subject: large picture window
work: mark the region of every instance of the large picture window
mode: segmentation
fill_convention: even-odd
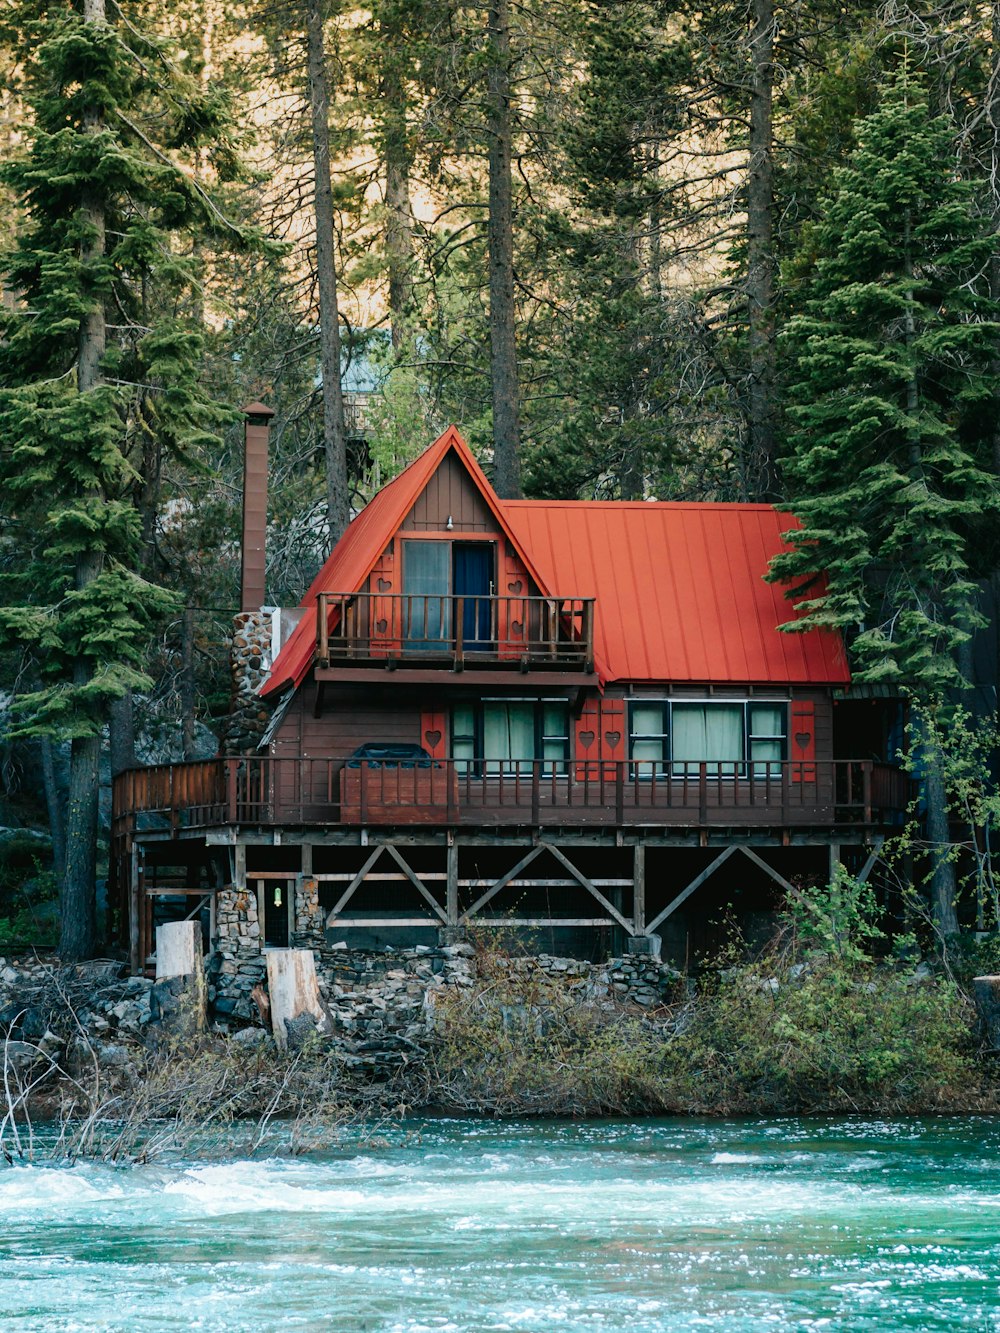
[[[786,754],[787,706],[784,702],[638,701],[630,703],[630,757],[635,775],[641,778],[663,776],[669,771],[674,777],[697,776],[703,763],[710,776],[754,777],[759,779],[780,777],[780,763]]]
[[[489,776],[523,773],[530,776],[533,761],[542,761],[542,775],[564,775],[568,772],[569,750],[569,706],[565,700],[484,700],[475,702],[455,704],[452,709],[452,755],[458,771]]]

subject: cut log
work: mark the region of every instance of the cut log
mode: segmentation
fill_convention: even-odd
[[[318,1033],[327,1033],[330,1028],[329,1015],[320,995],[313,951],[300,949],[271,949],[266,953],[268,987],[273,1035],[279,1049],[285,1049],[290,1044],[301,1044],[301,1030],[309,1025]]]
[[[205,1028],[207,994],[203,960],[202,931],[199,921],[183,921],[163,924],[156,928],[156,980],[150,996],[151,1009],[165,1030],[186,1037]]]

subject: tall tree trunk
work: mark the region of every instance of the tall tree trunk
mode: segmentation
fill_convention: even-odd
[[[996,239],[990,265],[990,296],[995,301],[1000,301],[1000,0],[993,0],[991,11],[991,52],[989,92],[987,110],[988,129],[991,137],[989,182],[991,198],[993,230]],[[1000,342],[991,368],[994,387],[993,404],[994,417],[992,437],[993,471],[1000,476]]]
[[[520,466],[519,384],[516,349],[513,254],[510,0],[490,0],[488,23],[487,117],[489,184],[488,244],[489,252],[489,316],[493,418],[494,486],[501,498],[517,498],[521,495]]]
[[[925,760],[924,793],[926,805],[927,838],[930,845],[932,861],[931,889],[932,909],[935,925],[944,942],[958,934],[959,928],[955,904],[956,886],[955,866],[951,856],[951,834],[944,777],[943,758],[936,737],[926,749]]]
[[[54,871],[57,883],[62,884],[65,876],[66,858],[65,814],[64,795],[60,788],[53,743],[50,737],[42,735],[39,739],[39,747],[44,791],[52,845]]]
[[[308,81],[314,173],[314,206],[323,393],[323,422],[329,539],[331,548],[346,529],[350,516],[346,438],[341,377],[341,358],[330,153],[329,100],[325,49],[323,0],[307,0],[306,28]]]
[[[399,352],[408,340],[412,301],[414,249],[412,212],[409,190],[411,159],[408,137],[405,82],[402,70],[402,38],[382,20],[380,30],[383,53],[383,73],[381,83],[383,114],[383,153],[386,182],[385,193],[386,217],[386,256],[388,272],[388,294],[393,351]]]
[[[775,413],[774,392],[775,370],[773,135],[773,97],[775,25],[773,0],[752,0],[752,25],[750,37],[751,81],[747,199],[747,285],[750,369],[748,404],[748,457],[745,472],[751,491],[747,498],[757,500],[779,499],[775,458]]]
[[[100,733],[75,738],[71,745],[66,838],[66,868],[62,886],[60,952],[64,960],[73,961],[86,957],[93,951],[100,751]],[[78,337],[77,366],[77,391],[82,395],[97,391],[102,385],[101,363],[106,349],[106,329],[102,295],[92,293],[91,306],[81,321]],[[95,189],[82,196],[80,212],[81,230],[80,259],[83,270],[101,263],[105,247],[105,217],[103,200]],[[87,551],[77,555],[74,580],[77,591],[85,589],[101,573],[102,559],[99,553]],[[83,16],[86,24],[105,23],[105,0],[84,0]],[[91,660],[80,656],[73,667],[73,684],[84,688],[93,677]],[[95,111],[85,115],[84,131],[95,136],[103,130],[101,115]]]

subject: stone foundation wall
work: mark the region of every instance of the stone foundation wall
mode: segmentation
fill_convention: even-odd
[[[434,948],[423,946],[379,953],[336,947],[313,948],[320,992],[331,1019],[334,1038],[348,1064],[377,1071],[398,1065],[418,1054],[432,1033],[436,1000],[444,987],[472,987],[479,980],[503,979],[504,975],[531,980],[607,1006],[635,1005],[650,1012],[676,998],[677,971],[648,957],[616,958],[600,964],[546,955],[518,958],[477,954],[471,945],[461,942]],[[226,1027],[259,1020],[259,1009],[253,998],[254,987],[266,987],[264,956],[250,949],[259,936],[249,934],[252,914],[254,926],[257,910],[220,905],[218,916],[225,919],[226,932],[219,931],[219,949],[209,964],[209,997],[217,1020]],[[314,881],[301,880],[303,919],[308,918]],[[298,897],[295,918],[300,919]]]
[[[305,876],[300,876],[296,881],[294,892],[294,918],[295,924],[292,941],[294,947],[311,949],[321,952],[325,946],[325,920],[326,914],[320,905],[318,880]]]
[[[233,631],[230,647],[231,691],[230,712],[223,728],[223,752],[230,754],[254,753],[270,719],[270,709],[256,693],[269,670],[271,658],[272,622],[270,611],[239,612],[234,618]]]

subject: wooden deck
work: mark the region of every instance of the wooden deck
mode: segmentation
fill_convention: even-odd
[[[641,826],[854,829],[872,829],[892,823],[907,806],[909,781],[899,769],[870,761],[784,761],[726,772],[709,763],[660,766],[651,762],[571,762],[560,772],[549,762],[499,761],[476,766],[446,759],[415,766],[350,766],[345,758],[233,757],[128,770],[114,778],[113,817],[117,829],[143,815],[145,828],[167,831],[225,826],[281,827],[289,826],[617,828]]]
[[[594,599],[529,596],[472,596],[396,594],[385,592],[325,592],[318,595],[316,614],[316,665],[321,669],[345,665],[403,666],[445,665],[456,671],[468,666],[593,672],[594,657]]]

